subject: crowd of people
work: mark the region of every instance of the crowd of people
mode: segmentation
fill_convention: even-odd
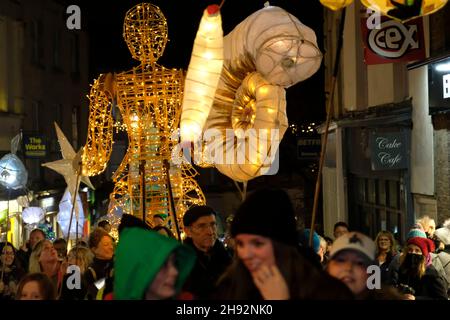
[[[18,250],[9,242],[0,243],[1,260],[0,299],[5,300],[130,300],[140,299],[155,300],[171,299],[182,300],[294,300],[299,299],[322,300],[418,300],[426,299],[445,300],[450,292],[450,220],[437,229],[435,221],[427,216],[420,218],[408,233],[404,246],[399,245],[390,231],[382,230],[373,240],[363,233],[351,230],[345,222],[337,222],[334,227],[334,240],[307,229],[299,231],[293,207],[288,195],[280,189],[266,188],[252,192],[233,215],[229,228],[230,241],[224,242],[218,239],[217,215],[213,208],[206,206],[192,206],[183,217],[185,239],[180,243],[165,224],[165,218],[160,215],[154,216],[154,224],[150,226],[134,216],[124,214],[120,223],[118,243],[110,234],[110,226],[107,221],[100,222],[85,241],[79,241],[68,251],[65,239],[49,240],[41,229],[31,231],[28,242]]]

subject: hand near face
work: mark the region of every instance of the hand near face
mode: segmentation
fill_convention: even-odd
[[[265,300],[286,300],[290,298],[289,291],[287,284],[281,273],[276,265],[266,266],[268,265],[262,265],[258,270],[252,273],[253,280],[256,286]]]
[[[403,297],[404,295],[404,300],[416,300],[415,296],[411,294],[404,294]]]

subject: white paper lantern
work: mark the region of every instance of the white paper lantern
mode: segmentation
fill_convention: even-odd
[[[223,64],[223,33],[221,23],[221,16],[217,5],[211,5],[204,11],[195,40],[185,83],[180,129],[182,141],[196,141],[201,135],[204,124],[211,108],[222,68]]]
[[[268,6],[257,11],[245,19],[228,34],[224,38],[224,61],[230,61],[230,66],[234,69],[238,69],[243,62],[243,58],[249,57],[256,69],[269,83],[287,88],[310,77],[319,69],[323,55],[318,48],[315,32],[310,28],[302,23],[294,16],[282,8],[274,6]]]
[[[219,171],[235,181],[244,182],[265,174],[272,174],[276,172],[277,148],[288,126],[286,111],[285,89],[312,76],[320,67],[322,55],[318,47],[314,31],[300,22],[296,17],[279,7],[267,6],[249,16],[224,37],[224,64],[214,102],[204,127],[204,141],[212,130],[218,132],[217,138],[208,140],[204,149],[215,155],[206,157]],[[232,130],[232,135],[228,134]]]
[[[67,237],[69,230],[70,218],[72,210],[72,202],[73,198],[67,188],[59,204],[59,212],[57,215],[57,220],[65,237]],[[70,228],[70,239],[76,238],[77,232],[77,219],[78,221],[78,237],[82,237],[83,233],[84,217],[83,206],[79,195],[76,195],[75,208],[73,213],[72,222]]]
[[[43,209],[39,207],[28,207],[23,210],[22,214],[22,218],[25,223],[30,224],[34,224],[38,223],[43,219],[45,214]]]
[[[28,174],[21,160],[14,154],[8,153],[0,159],[0,184],[7,188],[13,189],[17,189],[24,188],[27,182]]]

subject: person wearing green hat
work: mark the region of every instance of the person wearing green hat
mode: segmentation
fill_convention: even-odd
[[[193,267],[195,262],[195,252],[189,247],[180,243],[174,239],[162,235],[154,231],[145,229],[138,227],[132,227],[121,230],[119,242],[116,250],[115,261],[114,288],[113,298],[119,300],[159,300],[176,298]]]

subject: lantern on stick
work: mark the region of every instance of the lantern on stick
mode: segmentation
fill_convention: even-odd
[[[25,223],[30,224],[36,224],[40,222],[44,217],[45,214],[43,209],[39,207],[28,207],[23,210],[22,214],[22,218]]]
[[[59,212],[57,215],[57,221],[60,226],[65,238],[74,239],[83,234],[84,217],[83,206],[80,198],[77,193],[75,204],[75,208],[73,209],[72,196],[67,188],[59,204]],[[72,210],[75,210],[75,215],[72,214]],[[72,215],[72,221],[70,220]]]

